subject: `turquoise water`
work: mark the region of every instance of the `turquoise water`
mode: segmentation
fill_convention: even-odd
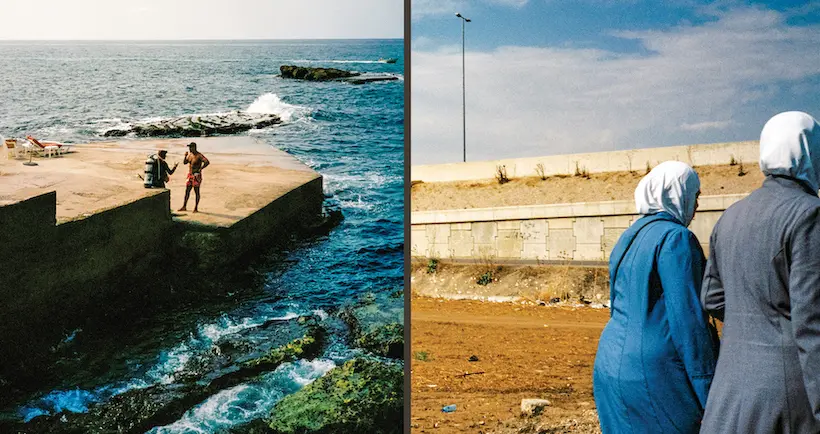
[[[67,410],[80,412],[125,390],[174,381],[174,376],[192,356],[210,349],[215,340],[236,334],[251,342],[267,340],[276,330],[254,331],[272,318],[292,319],[305,314],[324,316],[366,292],[389,293],[403,288],[403,129],[404,121],[403,40],[359,40],[355,41],[325,41],[38,43],[0,42],[0,133],[6,137],[30,134],[43,139],[77,143],[103,140],[99,133],[120,123],[198,113],[218,113],[236,110],[260,111],[280,114],[285,124],[247,133],[288,152],[323,175],[328,205],[341,208],[346,220],[326,236],[301,240],[284,252],[274,252],[259,266],[264,278],[254,296],[227,301],[218,306],[187,306],[152,319],[140,332],[122,339],[95,335],[93,330],[66,331],[66,339],[60,344],[66,355],[55,368],[63,379],[55,388],[41,391],[16,408],[21,419]],[[263,416],[282,396],[292,393],[357,353],[344,344],[344,329],[337,329],[327,350],[319,359],[286,364],[256,381],[224,390],[191,409],[182,419],[155,432],[213,432]],[[400,76],[401,80],[360,85],[283,80],[276,75],[281,64],[332,67]],[[399,58],[396,64],[378,63],[377,58]]]

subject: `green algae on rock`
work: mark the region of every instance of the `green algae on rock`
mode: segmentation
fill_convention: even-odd
[[[367,294],[361,298],[359,303],[348,307],[342,311],[340,315],[350,328],[351,332],[351,345],[367,350],[377,355],[399,359],[403,358],[404,342],[404,302],[403,298],[377,296],[373,294]]]
[[[360,358],[349,361],[342,366],[332,369],[328,374],[295,393],[286,397],[276,404],[269,420],[269,426],[274,434],[332,434],[353,433],[396,434],[402,432],[403,398],[403,369],[401,364],[390,364],[374,360]]]
[[[368,332],[358,335],[353,342],[355,346],[368,350],[376,354],[392,358],[402,358],[404,347],[404,328],[402,324],[398,323],[389,323],[372,327]]]
[[[254,379],[258,375],[274,370],[281,364],[303,358],[315,358],[321,351],[324,340],[325,329],[310,319],[304,319],[309,325],[303,337],[271,350],[264,356],[241,363],[232,371],[208,382],[206,378],[214,374],[199,368],[224,369],[223,363],[205,363],[189,372],[180,373],[175,383],[154,385],[146,388],[130,390],[105,402],[90,406],[87,413],[62,412],[55,415],[36,417],[25,427],[33,432],[66,433],[115,432],[142,433],[154,427],[169,424],[177,420],[193,406],[219,391]]]

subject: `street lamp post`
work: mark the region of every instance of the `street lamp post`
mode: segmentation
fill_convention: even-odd
[[[472,21],[458,13],[456,13],[456,16],[461,19],[462,27],[462,83],[463,105],[463,161],[466,162],[466,96],[465,73],[465,24]]]

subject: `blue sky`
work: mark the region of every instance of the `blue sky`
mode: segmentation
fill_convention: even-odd
[[[412,163],[417,164],[461,161],[461,29],[456,10],[474,21],[467,24],[467,134],[468,160],[477,160],[659,146],[757,139],[762,125],[771,116],[784,110],[804,110],[820,118],[820,2],[703,2],[683,0],[656,2],[633,0],[583,0],[572,2],[553,0],[412,0]]]

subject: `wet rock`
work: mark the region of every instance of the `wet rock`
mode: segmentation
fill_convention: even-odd
[[[179,382],[166,385],[156,385],[141,389],[131,390],[115,396],[106,402],[90,406],[88,413],[75,413],[65,412],[49,416],[41,416],[18,428],[23,432],[72,433],[142,433],[156,426],[166,425],[175,422],[188,410],[219,391],[248,381],[264,373],[276,369],[280,364],[302,358],[315,358],[321,351],[324,329],[319,326],[313,326],[302,337],[270,351],[264,356],[237,364],[212,381],[207,381],[214,372],[198,372],[200,365],[214,369],[217,363],[206,357],[190,366],[174,379]]]
[[[401,364],[389,364],[379,361],[364,359],[355,359],[331,370],[328,374],[295,393],[284,398],[272,410],[269,425],[274,434],[308,434],[355,433],[396,434],[402,432],[403,396],[403,369]]]
[[[239,363],[234,370],[211,381],[209,388],[216,390],[224,389],[244,382],[263,373],[275,370],[279,365],[299,359],[315,359],[321,352],[326,332],[321,326],[314,326],[309,329],[303,337],[295,340],[283,346],[270,350],[266,355]]]
[[[106,137],[120,137],[132,133],[141,137],[154,137],[158,136],[171,137],[192,137],[207,136],[217,134],[233,134],[253,129],[263,128],[281,123],[281,118],[274,114],[250,113],[237,111],[228,113],[197,115],[188,115],[148,122],[141,122],[130,124],[107,130],[101,134]]]
[[[267,434],[271,432],[268,422],[263,419],[258,419],[246,424],[236,426],[228,430],[226,434]]]
[[[403,299],[385,296],[378,297],[372,294],[368,294],[362,298],[360,302],[343,310],[340,316],[349,325],[351,332],[351,346],[362,348],[382,356],[400,359],[403,358],[404,344],[404,306]]]
[[[327,81],[358,76],[361,74],[349,71],[332,68],[321,68],[303,67],[292,65],[282,65],[280,68],[280,73],[283,78],[299,79],[311,81]]]
[[[546,407],[550,405],[550,401],[543,399],[522,399],[521,404],[521,413],[526,416],[534,416],[540,414]]]
[[[207,397],[209,391],[192,384],[175,384],[171,385],[158,385],[142,389],[133,390],[114,397],[106,403],[92,406],[87,413],[62,413],[52,416],[37,417],[23,427],[27,432],[70,433],[142,433],[154,427],[169,424],[175,421],[187,410]]]
[[[394,75],[373,75],[366,75],[343,79],[339,81],[343,81],[352,84],[359,85],[373,82],[390,81],[394,81],[399,79],[399,77]]]
[[[302,230],[309,234],[318,235],[325,234],[338,225],[344,220],[344,216],[341,210],[335,209],[330,209],[325,212],[315,221],[305,223],[302,227]]]

